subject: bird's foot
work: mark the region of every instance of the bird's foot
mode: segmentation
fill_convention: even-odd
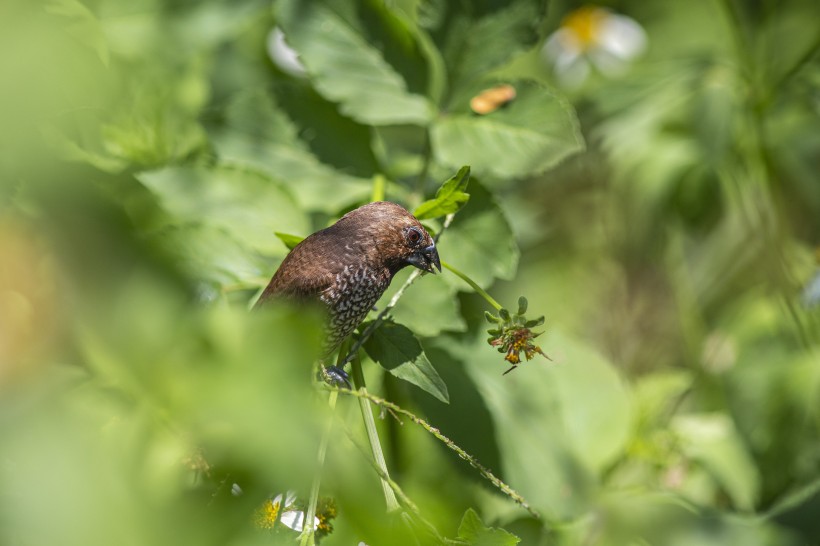
[[[322,366],[321,373],[322,379],[331,384],[340,388],[345,387],[348,389],[352,388],[348,375],[341,367],[335,366],[328,366],[326,367]]]

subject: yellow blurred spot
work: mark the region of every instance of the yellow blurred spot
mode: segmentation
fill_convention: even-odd
[[[589,6],[585,6],[571,12],[562,20],[561,27],[571,32],[574,37],[578,41],[577,45],[581,51],[586,51],[598,44],[601,34],[602,25],[609,16],[609,12],[605,9],[599,7]]]
[[[0,312],[0,385],[33,371],[32,364],[53,335],[55,323],[55,279],[49,256],[44,250],[40,240],[18,223],[7,220],[0,224]]]

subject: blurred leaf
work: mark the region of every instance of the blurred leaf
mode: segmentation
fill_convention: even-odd
[[[308,232],[309,228],[306,217],[295,204],[293,198],[275,181],[256,173],[223,167],[207,168],[169,167],[161,170],[142,173],[137,176],[140,181],[156,194],[163,208],[170,213],[173,222],[212,225],[222,229],[236,240],[263,254],[272,255],[281,254],[281,249],[274,235],[276,231]]]
[[[536,174],[554,166],[567,157],[584,149],[584,144],[572,106],[564,99],[537,83],[529,81],[512,82],[517,92],[516,98],[502,108],[483,116],[478,116],[469,111],[469,99],[490,84],[486,82],[473,86],[459,98],[449,114],[438,119],[431,128],[431,138],[436,159],[446,165],[453,167],[469,163],[477,176],[490,175],[505,178],[513,178]]]
[[[222,161],[260,169],[276,180],[280,180],[292,191],[302,208],[334,214],[343,208],[368,198],[371,184],[369,180],[348,175],[321,163],[309,150],[307,144],[298,137],[298,129],[282,111],[278,109],[272,98],[262,91],[242,93],[233,99],[228,111],[227,129],[216,133],[212,139]]]
[[[351,176],[369,179],[381,169],[371,145],[372,136],[376,128],[371,125],[361,123],[339,112],[339,104],[325,98],[306,82],[279,81],[272,90],[279,107],[299,130],[300,137],[321,163],[333,167],[339,172]],[[339,142],[345,142],[345,146],[340,146]]]
[[[547,14],[546,0],[484,1],[474,0],[457,4],[446,0],[424,0],[419,7],[421,24],[428,28],[443,55],[448,68],[451,85],[456,91],[478,79],[485,77],[488,72],[500,66],[516,54],[536,44],[543,35],[542,23]]]
[[[225,287],[235,283],[245,283],[262,285],[267,282],[271,267],[261,256],[219,226],[204,224],[186,224],[175,226],[169,226],[155,233],[148,234],[157,244],[166,247],[169,253],[179,256],[181,266],[190,279],[215,283],[219,286]],[[217,294],[200,292],[206,288],[201,286],[199,296],[203,301],[209,301],[215,298]]]
[[[812,500],[820,494],[820,478],[810,483],[801,486],[794,491],[788,494],[767,512],[767,517],[777,517],[784,513],[792,510]]]
[[[465,166],[460,168],[458,173],[449,179],[439,188],[434,199],[426,201],[417,207],[413,213],[416,218],[420,220],[436,218],[457,212],[469,199],[469,194],[465,192],[470,179],[470,166]]]
[[[64,17],[73,21],[64,28],[76,39],[94,49],[106,68],[109,64],[110,54],[105,34],[98,18],[83,4],[77,0],[49,0],[44,7],[46,12]]]
[[[471,187],[470,200],[459,213],[450,227],[443,235],[438,246],[441,257],[458,269],[466,273],[480,286],[487,288],[495,278],[511,279],[517,269],[519,252],[513,233],[502,211],[492,195],[473,178]],[[453,275],[444,274],[443,278],[453,286],[466,291],[468,285]]]
[[[364,348],[369,356],[392,375],[409,382],[421,388],[443,402],[448,403],[449,397],[446,386],[435,369],[429,361],[422,348],[412,331],[402,325],[391,322],[384,322],[364,344]],[[364,331],[370,323],[364,323],[360,328]]]
[[[760,477],[754,464],[729,418],[720,414],[678,416],[673,422],[673,428],[682,440],[684,450],[688,456],[702,464],[722,486],[739,509],[752,511],[759,493]]]
[[[465,540],[471,546],[514,546],[520,542],[519,538],[502,529],[486,527],[475,511],[470,507],[465,513],[458,529],[458,538]]]
[[[296,247],[305,237],[279,232],[275,232],[276,237],[280,239],[286,246],[290,250]]]
[[[612,462],[622,455],[629,439],[632,428],[633,416],[632,400],[627,385],[611,362],[590,346],[554,332],[550,332],[538,340],[541,346],[560,366],[553,380],[556,396],[562,408],[562,419],[577,457],[595,472],[603,473]]]
[[[340,103],[342,112],[359,121],[375,125],[409,123],[426,125],[432,117],[432,106],[425,97],[408,91],[407,83],[376,47],[369,44],[357,33],[359,24],[343,17],[331,6],[333,1],[311,0],[307,1],[283,0],[277,4],[277,20],[284,30],[288,42],[299,54],[317,90],[326,98]]]
[[[539,358],[525,362],[515,371],[502,376],[507,364],[501,355],[488,346],[481,335],[472,343],[452,347],[464,363],[465,368],[485,400],[496,425],[496,440],[501,452],[505,480],[539,510],[551,517],[564,518],[586,512],[591,502],[596,476],[603,474],[612,462],[622,455],[629,439],[632,426],[632,411],[629,394],[614,367],[592,349],[552,328],[539,339],[539,344],[554,361]]]
[[[609,421],[608,413],[599,413],[595,401],[600,393],[586,388],[583,395],[572,398],[568,403],[558,396],[556,384],[567,366],[577,366],[585,364],[573,360],[562,366],[565,342],[553,343],[552,337],[542,342],[542,346],[558,365],[539,359],[526,362],[513,372],[502,376],[507,364],[499,353],[487,345],[483,335],[473,341],[460,345],[451,344],[450,351],[462,361],[466,370],[485,402],[495,424],[496,440],[501,455],[502,467],[498,470],[508,484],[526,498],[533,507],[550,518],[570,518],[585,512],[588,508],[594,485],[594,475],[581,459],[573,441],[574,430],[570,429],[564,419],[573,419],[567,415],[591,403],[600,422],[584,425],[592,428],[605,427]],[[579,371],[575,376],[575,381],[590,380],[590,376]],[[600,445],[608,449],[608,440]]]

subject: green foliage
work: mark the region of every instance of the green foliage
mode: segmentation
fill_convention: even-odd
[[[469,182],[470,176],[470,167],[466,166],[460,169],[457,174],[446,181],[436,193],[435,198],[424,202],[414,210],[414,216],[420,220],[435,218],[455,213],[463,207],[469,199],[469,194],[465,191]]]
[[[481,520],[474,510],[468,509],[465,513],[458,530],[458,538],[464,540],[466,544],[473,546],[514,546],[520,542],[520,539],[502,529],[488,528]]]
[[[391,374],[415,385],[431,394],[446,404],[449,400],[446,386],[439,375],[426,356],[420,343],[409,329],[403,325],[390,322],[386,322],[380,326],[364,344],[364,349],[371,358]],[[363,330],[368,327],[370,323],[363,323]]]
[[[693,1],[610,1],[606,6],[643,26],[648,46],[643,58],[608,66],[593,45],[577,55],[592,71],[573,87],[560,74],[569,56],[549,64],[541,46],[580,3],[563,0],[355,0],[130,0],[10,0],[0,13],[0,165],[0,544],[179,544],[272,544],[296,532],[253,528],[264,501],[292,489],[306,506],[314,477],[337,503],[335,529],[321,544],[515,544],[620,546],[624,544],[793,545],[813,543],[820,534],[820,317],[815,299],[820,223],[817,2]],[[437,276],[402,270],[357,335],[380,320],[360,351],[369,391],[396,404],[377,425],[403,516],[388,516],[370,454],[361,452],[361,426],[344,395],[331,418],[324,390],[313,385],[322,329],[321,310],[282,307],[246,312],[285,254],[304,237],[376,197],[402,203],[434,232],[445,271]],[[471,100],[497,85],[511,85],[515,94],[487,114],[474,111]],[[305,69],[287,71],[272,54],[276,27]],[[511,354],[528,356],[533,358],[505,376]],[[328,441],[324,473],[314,464],[322,441]]]

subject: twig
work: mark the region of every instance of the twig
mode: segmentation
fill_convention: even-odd
[[[355,396],[366,399],[380,407],[386,408],[394,412],[405,416],[429,432],[457,454],[497,488],[517,503],[536,519],[541,519],[541,515],[533,509],[521,495],[500,479],[468,453],[461,448],[437,429],[411,412],[389,401],[366,392],[356,391],[327,386],[328,389],[336,390],[342,394]]]
[[[443,267],[451,272],[467,283],[493,307],[498,311],[502,310],[502,306],[475,282],[468,276],[448,263],[442,260],[441,263]]]

